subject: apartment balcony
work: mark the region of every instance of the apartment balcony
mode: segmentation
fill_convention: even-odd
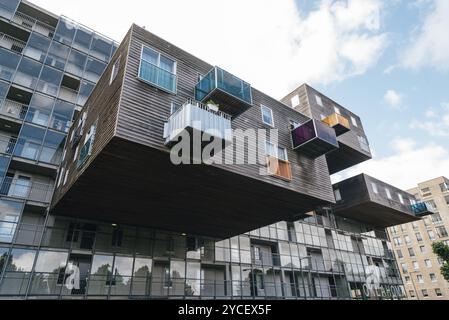
[[[17,142],[17,137],[15,137],[7,135],[0,134],[0,154],[3,154],[12,155],[14,151],[15,146]]]
[[[420,220],[420,215],[416,213],[418,208],[409,204],[415,201],[414,196],[404,191],[364,174],[362,174],[340,182],[334,185],[337,203],[334,209],[335,215],[341,216],[358,221],[366,223],[368,225],[380,228],[385,228]]]
[[[77,103],[78,91],[62,86],[61,86],[59,91],[58,98],[65,101],[75,104]]]
[[[34,31],[41,34],[51,38],[53,37],[55,30],[55,28],[28,15],[19,11],[18,10],[12,20],[14,23],[31,31]]]
[[[419,217],[422,217],[435,214],[437,211],[432,205],[427,202],[420,202],[411,205],[411,209],[414,214]]]
[[[26,42],[20,40],[16,38],[6,34],[0,33],[0,47],[2,47],[8,49],[17,53],[21,54],[24,49],[26,46]]]
[[[0,192],[0,196],[6,196],[11,198],[27,200],[27,201],[36,202],[44,204],[49,204],[51,200],[53,191],[53,185],[41,183],[33,182],[29,180],[21,179],[17,179],[10,177],[5,177],[1,183]]]
[[[340,115],[341,114],[334,113],[326,118],[322,120],[322,121],[335,130],[337,136],[340,136],[350,131],[351,129],[348,119]]]
[[[177,142],[183,132],[187,131],[191,137],[194,131],[196,131],[202,135],[200,136],[208,141],[212,138],[222,140],[225,147],[226,146],[232,144],[233,140],[231,121],[231,116],[219,111],[212,106],[206,105],[189,99],[184,105],[171,115],[164,127],[164,132],[165,144],[169,146]]]
[[[6,99],[0,107],[0,115],[6,116],[17,120],[23,120],[25,117],[28,110],[28,105],[23,104],[15,101]]]
[[[242,113],[252,106],[252,96],[251,85],[231,74],[215,66],[206,76],[199,81],[195,88],[195,99],[202,102],[207,102],[211,100],[220,105],[220,110],[234,116],[236,116]]]
[[[306,155],[312,158],[317,158],[326,154],[339,148],[339,144],[334,130],[322,122],[314,119],[311,120],[303,124],[292,130],[291,134],[292,136],[293,149]]]

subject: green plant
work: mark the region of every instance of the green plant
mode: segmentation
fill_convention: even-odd
[[[441,242],[437,242],[432,245],[433,252],[441,259],[443,260],[443,265],[441,268],[441,273],[445,279],[445,280],[449,281],[449,246]]]

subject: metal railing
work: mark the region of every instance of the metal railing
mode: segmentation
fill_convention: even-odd
[[[13,22],[30,30],[35,31],[49,37],[52,37],[55,31],[55,28],[47,24],[25,14],[21,12],[17,11],[14,17],[13,18]]]
[[[11,36],[6,34],[0,33],[0,46],[7,49],[14,51],[18,53],[22,53],[27,43],[23,41]]]
[[[11,155],[14,151],[15,146],[17,142],[17,137],[10,136],[6,135],[0,134],[0,153],[5,154]]]
[[[51,201],[51,197],[53,193],[53,185],[51,184],[40,183],[22,180],[20,179],[15,179],[11,177],[5,177],[1,184],[0,191],[0,195],[15,198],[22,199],[26,199],[32,201],[45,203],[49,203]]]
[[[0,108],[0,113],[1,115],[5,115],[9,117],[17,119],[22,120],[24,119],[28,110],[28,105],[23,104],[18,102],[6,99],[3,103]]]

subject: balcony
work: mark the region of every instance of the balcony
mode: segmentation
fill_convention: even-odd
[[[14,151],[15,146],[17,142],[17,138],[16,137],[0,134],[0,153],[3,154],[12,155]]]
[[[189,99],[184,105],[171,115],[164,127],[165,145],[170,146],[177,142],[181,134],[186,130],[190,135],[195,130],[201,133],[206,141],[211,141],[207,138],[221,139],[225,146],[232,144],[233,140],[231,124],[231,117],[223,112],[216,110],[213,106],[209,106]]]
[[[299,151],[312,158],[316,158],[326,154],[339,148],[339,143],[338,143],[335,131],[324,123],[314,119],[312,119],[292,130],[292,137],[293,149]]]
[[[28,106],[24,104],[14,101],[6,99],[0,108],[0,115],[4,115],[18,120],[23,120],[25,117],[28,110]]]
[[[17,179],[10,177],[5,177],[1,185],[0,190],[0,195],[7,196],[12,198],[23,199],[30,201],[44,203],[50,203],[53,191],[53,185],[49,184],[32,182],[29,180],[21,179]]]
[[[6,34],[0,33],[0,47],[2,47],[10,50],[20,54],[24,49],[26,45],[26,43],[25,42],[15,38]]]
[[[142,59],[140,64],[139,75],[139,79],[152,85],[162,90],[167,92],[176,94],[177,76],[174,74]]]
[[[21,26],[31,31],[34,31],[51,38],[53,37],[55,30],[55,28],[30,16],[26,14],[19,11],[18,10],[13,18],[13,22],[20,26]]]
[[[285,161],[277,158],[276,157],[268,156],[266,162],[267,160],[267,164],[268,174],[275,177],[288,182],[292,181],[292,175],[291,166],[289,161]]]
[[[340,136],[350,131],[351,129],[348,119],[340,115],[341,114],[334,113],[326,118],[322,120],[322,121],[335,130],[337,136]]]
[[[207,102],[211,100],[220,105],[223,111],[233,116],[236,116],[242,113],[252,106],[252,98],[251,85],[245,82],[231,74],[215,66],[204,78],[199,81],[195,88],[195,99],[202,102]]]
[[[427,202],[422,202],[418,203],[411,205],[411,209],[414,214],[419,217],[422,217],[435,214],[436,212],[437,214],[437,210]]]

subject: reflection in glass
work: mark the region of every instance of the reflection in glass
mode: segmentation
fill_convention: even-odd
[[[57,42],[52,42],[51,46],[50,48],[45,62],[46,64],[61,70],[65,70],[64,69],[67,58],[69,54],[70,48]]]
[[[61,82],[62,76],[62,72],[47,66],[44,66],[36,89],[42,92],[50,95],[55,96],[58,94],[58,90]]]
[[[133,264],[133,257],[122,257],[116,256],[114,263],[113,281],[113,285],[111,288],[111,295],[129,295],[131,284],[131,280]]]
[[[70,21],[62,17],[61,17],[56,30],[54,37],[55,40],[68,45],[72,45],[71,44],[75,35],[76,29],[76,25]]]
[[[23,52],[24,55],[41,62],[44,62],[46,55],[47,52],[50,45],[50,40],[46,37],[33,32],[30,36],[26,47]]]
[[[48,124],[53,107],[55,99],[50,98],[43,95],[38,94],[34,94],[29,106],[29,109],[25,119],[25,121],[34,123],[43,126],[47,126]]]
[[[94,88],[94,84],[84,81],[82,81],[79,92],[77,104],[83,106],[86,102]]]
[[[10,81],[18,65],[20,60],[20,56],[9,51],[4,49],[0,48],[0,78],[5,80]]]
[[[149,294],[152,269],[152,259],[148,258],[143,258],[135,257],[134,268],[133,278],[132,291],[131,295],[147,295]]]
[[[89,58],[87,62],[87,64],[84,75],[84,78],[92,82],[97,83],[100,78],[106,66],[107,65],[103,63],[91,58]]]
[[[14,155],[25,158],[33,160],[38,160],[39,151],[43,141],[45,133],[45,129],[35,127],[28,124],[24,124],[15,149]]]
[[[21,0],[1,0],[0,3],[0,16],[5,18],[8,20],[12,19],[13,16],[20,1]]]
[[[70,127],[72,123],[72,119],[75,107],[74,105],[57,99],[50,122],[50,127],[59,131],[68,132]]]
[[[87,59],[87,56],[84,54],[74,50],[72,50],[69,56],[66,67],[66,72],[68,72],[74,75],[81,77],[83,74]]]
[[[13,239],[19,218],[22,212],[23,207],[23,203],[9,200],[1,199],[0,202],[0,242],[10,243]]]
[[[54,132],[49,130],[46,135],[40,156],[39,160],[43,162],[59,165],[61,161],[63,149],[65,141],[65,135],[60,133]]]
[[[19,65],[13,81],[15,83],[23,86],[29,89],[33,89],[36,87],[41,69],[42,69],[42,64],[27,58],[23,58]]]
[[[107,295],[109,290],[109,286],[114,283],[112,281],[112,276],[113,256],[101,255],[95,255],[93,259],[91,271],[91,275],[89,281],[89,295]]]
[[[80,26],[77,31],[73,42],[72,47],[76,49],[84,52],[87,53],[89,52],[93,36],[93,35],[92,31],[86,29]]]
[[[103,61],[108,61],[110,57],[112,50],[112,42],[108,40],[105,40],[105,39],[98,35],[94,35],[93,42],[92,40],[90,55],[99,59]]]

